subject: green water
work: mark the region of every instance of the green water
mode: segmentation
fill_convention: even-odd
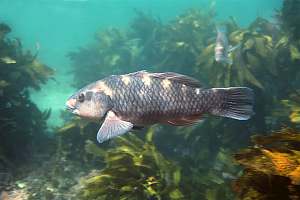
[[[15,199],[44,200],[179,200],[247,200],[251,199],[266,200],[292,200],[300,198],[300,1],[293,0],[106,0],[0,0],[0,200]],[[123,120],[121,128],[131,127],[131,123],[117,106],[106,111],[93,122],[84,118],[93,114],[95,110],[84,113],[77,101],[83,104],[88,102],[77,97],[85,92],[75,93],[82,87],[111,75],[120,75],[142,70],[153,72],[176,72],[199,80],[197,84],[189,78],[163,78],[140,73],[138,79],[143,84],[140,88],[158,87],[159,99],[167,99],[170,91],[183,96],[186,87],[195,93],[203,92],[202,88],[214,88],[212,94],[223,91],[223,96],[205,96],[196,102],[209,107],[204,113],[168,120],[149,126],[139,127],[135,130],[123,131],[120,137],[113,137],[101,143],[97,142],[97,134],[103,122],[114,118],[109,123],[118,123]],[[117,102],[125,110],[135,99],[125,94],[144,96],[141,90],[128,91],[132,84],[137,84],[131,76],[125,76],[118,84],[129,86],[121,92],[127,102]],[[114,83],[103,81],[98,95],[112,101],[115,90]],[[217,60],[220,34],[217,30],[223,30],[222,56],[228,58],[225,62]],[[194,106],[195,101],[184,102],[185,98],[180,102],[164,102],[167,106],[177,104],[180,110],[187,104]],[[143,108],[128,112],[130,116],[144,112]],[[69,110],[66,109],[66,101],[72,94],[76,105],[68,100]],[[70,109],[76,110],[81,117],[71,114]],[[240,89],[230,87],[247,87],[252,89]],[[172,91],[180,83],[180,90]],[[146,94],[151,101],[152,94]],[[255,102],[251,101],[252,91]]]
[[[128,0],[129,1],[115,0],[111,1],[107,0],[102,1],[92,0],[70,0],[52,1],[48,0],[34,1],[18,1],[12,2],[8,0],[1,0],[0,7],[1,19],[10,24],[14,30],[12,35],[21,38],[25,48],[34,50],[36,42],[40,43],[40,49],[39,58],[53,68],[56,72],[55,78],[57,82],[50,81],[39,93],[33,92],[32,98],[42,110],[51,107],[53,111],[49,123],[51,127],[62,123],[59,117],[60,110],[64,108],[63,101],[73,92],[72,83],[72,76],[69,61],[66,57],[67,53],[77,48],[82,47],[92,42],[95,32],[110,27],[126,28],[128,24],[135,14],[134,10],[140,10],[149,13],[165,22],[174,18],[187,9],[192,8],[208,8],[214,5],[217,13],[216,20],[224,20],[231,16],[235,17],[238,22],[241,26],[245,26],[258,16],[268,18],[272,17],[274,10],[280,8],[282,3],[281,0],[262,1],[258,0],[252,1],[226,0],[213,1],[203,0],[176,1],[170,0],[162,1],[156,0],[150,1]]]

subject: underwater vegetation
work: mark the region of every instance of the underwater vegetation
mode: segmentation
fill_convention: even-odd
[[[87,141],[86,146],[86,151],[96,156],[103,158],[106,166],[98,172],[93,172],[83,179],[83,189],[79,193],[80,199],[166,199],[182,199],[185,198],[179,188],[181,181],[181,175],[180,168],[173,163],[165,159],[163,155],[158,151],[152,142],[152,138],[154,133],[153,129],[149,129],[146,135],[146,142],[134,135],[130,134],[126,137],[118,137],[115,141],[114,139],[115,146],[109,149],[105,149],[98,147],[91,141]]]
[[[201,9],[194,9],[188,10],[171,21],[164,23],[152,16],[141,12],[137,12],[128,29],[111,28],[103,30],[96,34],[94,43],[81,48],[68,54],[72,62],[74,77],[74,86],[80,88],[86,84],[112,74],[120,74],[145,69],[152,71],[173,71],[189,75],[202,80],[204,87],[247,86],[253,88],[256,96],[255,109],[256,115],[248,122],[235,122],[225,119],[208,118],[198,125],[183,128],[159,127],[159,133],[155,134],[151,143],[160,154],[180,169],[181,179],[178,189],[185,199],[233,199],[234,195],[230,188],[230,182],[241,175],[241,168],[233,163],[230,155],[247,145],[253,133],[263,133],[278,129],[283,125],[287,125],[297,129],[299,114],[299,102],[297,96],[300,82],[299,67],[300,55],[299,40],[292,33],[295,29],[290,29],[285,25],[289,13],[288,9],[293,9],[297,1],[284,1],[283,10],[278,11],[277,21],[269,20],[259,17],[246,28],[241,28],[233,17],[221,22],[228,28],[228,38],[230,45],[240,47],[228,55],[233,59],[233,64],[223,64],[215,61],[214,54],[216,26],[213,11],[205,11]],[[117,181],[113,176],[113,163],[109,166],[109,159],[101,147],[100,151],[102,155],[98,157],[103,159],[106,167],[93,172],[84,182],[87,197],[93,199],[109,197],[103,196],[103,191],[107,191],[106,183]],[[132,135],[113,139],[112,144],[119,143],[107,152],[115,152],[118,146],[124,146],[120,141],[135,141]],[[111,190],[128,186],[132,189],[132,185],[120,181],[121,186],[113,182]],[[163,190],[155,190],[157,194],[156,198],[165,197]],[[140,194],[150,198],[151,194],[141,190]],[[125,194],[130,195],[129,191],[121,194],[113,192],[119,197]],[[133,159],[131,155],[125,155],[126,159]],[[90,135],[90,140],[95,141],[95,136]],[[132,173],[136,173],[136,167],[132,167]],[[142,151],[141,147],[136,153]],[[105,173],[108,168],[110,173]],[[93,132],[97,132],[96,126]],[[264,153],[272,150],[268,149]],[[117,168],[115,173],[119,173]]]
[[[280,16],[283,29],[290,33],[290,34],[294,40],[299,40],[300,38],[300,16],[299,12],[300,6],[300,2],[296,0],[286,0],[283,2],[283,6],[279,14],[279,16]]]
[[[57,147],[56,150],[57,154],[57,158],[60,159],[63,157],[67,160],[74,160],[79,161],[83,163],[93,163],[93,157],[84,150],[87,140],[95,140],[95,134],[94,130],[98,128],[98,124],[82,120],[78,116],[65,123],[63,127],[58,127],[55,132],[56,132]],[[63,113],[67,115],[69,113]],[[98,164],[100,163],[95,163]]]
[[[260,26],[260,20],[259,18],[251,24],[250,24],[248,29],[243,29],[239,28],[233,19],[227,23],[227,26],[231,28],[231,32],[228,36],[230,44],[234,46],[239,44],[240,46],[230,54],[233,60],[232,64],[215,63],[214,58],[214,48],[215,44],[213,43],[209,45],[203,50],[202,54],[199,58],[199,65],[205,69],[211,79],[211,85],[218,86],[218,87],[244,85],[250,85],[257,88],[262,89],[267,86],[262,81],[268,82],[275,75],[276,71],[273,61],[274,54],[272,36],[267,34]],[[263,77],[257,76],[258,73],[267,75],[270,77],[265,77],[261,80],[259,79]],[[260,28],[260,33],[256,30]]]
[[[37,150],[39,146],[44,144],[46,140],[46,121],[51,114],[51,110],[40,111],[34,103],[29,99],[29,88],[40,89],[41,85],[46,82],[49,78],[53,76],[53,71],[49,67],[42,63],[37,58],[37,54],[32,54],[31,52],[23,50],[21,41],[17,38],[10,38],[6,36],[11,30],[8,24],[0,23],[0,139],[0,172],[7,170],[13,171],[17,166],[19,164],[28,158],[30,154]]]
[[[281,112],[281,117],[286,116],[288,116],[289,120],[295,127],[299,127],[300,121],[300,95],[299,90],[296,90],[294,93],[290,94],[288,99],[285,99],[281,101],[282,105],[282,107],[278,109],[278,112]]]
[[[255,116],[246,122],[204,116],[201,123],[186,127],[157,126],[115,138],[100,145],[96,143],[96,134],[99,128],[99,124],[87,122],[63,112],[64,125],[54,130],[55,135],[50,148],[45,143],[46,121],[52,110],[41,112],[29,99],[29,88],[39,89],[53,75],[53,71],[37,59],[38,54],[24,51],[19,39],[8,38],[7,34],[11,31],[8,25],[0,23],[0,138],[0,174],[3,166],[11,166],[43,145],[44,149],[50,152],[43,165],[37,165],[39,169],[16,182],[16,194],[25,195],[30,199],[187,199],[225,200],[240,199],[300,199],[299,189],[300,177],[299,173],[300,73],[299,11],[299,0],[285,0],[275,19],[269,20],[258,17],[247,27],[241,28],[233,17],[216,23],[213,10],[191,9],[184,12],[171,21],[163,22],[151,15],[137,11],[135,16],[127,28],[108,28],[96,33],[94,42],[69,53],[74,78],[71,84],[78,89],[87,84],[112,74],[121,74],[145,69],[153,72],[172,71],[188,75],[201,80],[204,87],[248,86],[254,89],[255,97]],[[216,36],[216,27],[219,23],[227,27],[229,44],[240,47],[228,54],[233,61],[231,65],[216,62],[214,56]],[[279,131],[284,125],[293,128]],[[255,145],[247,148],[250,144],[250,137]],[[254,133],[273,133],[255,136]]]
[[[237,192],[239,199],[258,199],[256,200],[266,199],[270,200],[274,199],[289,199],[293,200],[300,199],[300,151],[299,147],[300,141],[300,135],[297,131],[289,129],[283,129],[281,131],[267,135],[262,136],[262,135],[253,136],[252,139],[254,146],[242,150],[238,153],[235,156],[236,161],[244,167],[244,174],[235,181],[233,189]]]
[[[116,28],[111,28],[100,32],[95,35],[95,43],[85,47],[83,47],[76,51],[70,52],[68,55],[72,63],[74,75],[74,84],[77,88],[104,77],[113,74],[118,74],[145,69],[158,71],[159,69],[175,71],[179,72],[184,70],[185,74],[195,75],[193,67],[195,66],[196,59],[200,52],[207,44],[206,38],[211,35],[209,31],[214,28],[212,17],[207,13],[201,10],[194,9],[186,12],[167,24],[164,24],[159,20],[150,15],[141,12],[137,12],[136,16],[130,24],[130,30],[124,30]]]

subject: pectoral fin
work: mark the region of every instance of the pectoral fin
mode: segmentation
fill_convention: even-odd
[[[121,120],[118,116],[117,117],[113,111],[109,111],[102,125],[97,134],[97,140],[100,144],[101,143],[114,137],[124,134],[129,131],[133,128],[133,124],[129,122]]]

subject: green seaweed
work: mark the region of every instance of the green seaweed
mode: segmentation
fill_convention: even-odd
[[[286,111],[285,112],[286,116],[288,116],[290,120],[290,122],[297,124],[299,124],[300,122],[300,95],[299,90],[296,90],[295,93],[290,95],[289,98],[281,101],[284,107],[284,108],[281,109]],[[289,109],[286,109],[287,108]]]
[[[211,37],[209,31],[214,27],[211,14],[198,9],[189,10],[187,11],[165,25],[157,19],[149,15],[139,12],[130,24],[129,30],[123,30],[115,28],[106,29],[96,34],[96,40],[93,44],[72,52],[68,54],[74,70],[74,86],[79,87],[90,82],[112,74],[119,74],[144,69],[144,66],[151,70],[158,70],[164,68],[164,70],[180,71],[184,70],[189,74],[193,74],[195,70],[194,67],[198,56],[200,55],[201,51],[207,44],[206,38]]]
[[[291,199],[298,195],[298,142],[298,131],[287,131],[268,136],[258,136],[254,138],[255,145],[237,154],[234,159],[246,169],[241,173],[241,169],[233,160],[231,155],[247,145],[253,133],[267,133],[284,125],[299,129],[299,41],[292,28],[287,27],[288,22],[277,23],[258,17],[247,28],[241,28],[232,17],[222,22],[227,26],[230,45],[241,45],[229,55],[233,60],[233,65],[218,63],[214,61],[215,28],[214,10],[190,9],[168,22],[163,22],[151,15],[139,11],[126,29],[108,28],[96,33],[94,42],[69,53],[74,75],[73,85],[78,89],[87,84],[112,74],[120,74],[145,69],[152,71],[173,71],[189,75],[201,80],[203,87],[218,87],[247,86],[254,89],[255,97],[255,114],[252,119],[246,122],[220,118],[202,116],[203,121],[195,125],[176,128],[168,126],[157,126],[148,130],[146,135],[141,131],[114,138],[100,145],[95,143],[96,135],[100,125],[84,121],[76,117],[70,117],[65,112],[61,115],[66,121],[64,125],[55,129],[55,150],[45,171],[35,176],[42,177],[40,182],[25,182],[31,193],[32,199],[44,197],[50,199],[60,198],[65,191],[66,199],[203,199],[211,200],[222,199],[236,199],[230,187],[232,180],[236,179],[233,189],[240,199]],[[22,91],[23,85],[16,89],[13,80],[20,80],[27,87],[39,88],[53,72],[36,60],[36,54],[24,53],[18,40],[6,40],[3,45],[18,47],[14,49],[0,47],[0,66],[17,67],[9,76],[0,78],[0,91]],[[0,122],[10,135],[16,132],[19,125],[14,116],[7,116]],[[40,124],[45,129],[44,120],[49,116],[50,110],[36,115],[42,120],[35,119],[33,124]],[[281,11],[280,20],[287,20],[287,11]],[[293,9],[286,4],[294,1],[285,1],[284,8]],[[13,104],[24,105],[17,98]],[[11,31],[3,26],[3,33]],[[72,173],[72,167],[76,168],[76,173]],[[283,168],[278,161],[284,161]],[[1,146],[2,152],[7,148]]]
[[[153,141],[157,150],[180,165],[180,174],[174,173],[174,180],[180,179],[179,190],[185,199],[232,199],[233,195],[229,186],[230,179],[237,176],[239,169],[230,158],[230,154],[248,143],[247,139],[251,136],[253,130],[262,132],[279,124],[270,124],[269,120],[276,118],[273,111],[284,95],[294,91],[287,82],[286,77],[281,77],[283,71],[296,78],[292,82],[297,82],[295,67],[288,71],[276,60],[279,55],[285,58],[285,62],[296,66],[297,51],[293,49],[293,56],[286,57],[281,55],[291,51],[285,47],[290,42],[283,39],[288,36],[266,19],[258,18],[247,28],[243,29],[239,27],[233,18],[224,22],[228,28],[230,45],[240,44],[239,48],[230,55],[233,60],[233,65],[227,65],[216,63],[214,59],[215,23],[212,12],[199,9],[193,9],[185,12],[173,20],[164,23],[150,15],[138,12],[127,30],[112,28],[99,32],[94,43],[71,53],[70,57],[74,71],[74,85],[79,88],[86,84],[111,74],[120,74],[147,68],[151,71],[175,71],[190,75],[202,81],[204,86],[215,87],[240,86],[248,86],[254,89],[256,96],[256,114],[250,122],[245,123],[211,117],[194,126],[181,128],[159,127],[160,134],[154,134]],[[142,150],[128,144],[133,149],[126,151],[125,155],[118,153],[110,156],[123,164],[134,165],[133,157]],[[96,154],[101,154],[105,164],[112,162],[107,160],[106,153],[90,142],[95,140],[95,136],[89,138],[86,147],[82,148],[82,142],[78,146],[82,149],[86,149],[95,160]],[[120,170],[111,169],[107,166],[110,170],[108,176],[100,176],[102,169],[91,176],[96,178],[102,184],[119,180],[113,176],[113,173],[120,174]],[[104,187],[96,187],[91,182],[90,189],[94,199],[103,199],[111,197],[103,192],[108,190]],[[127,192],[133,189],[132,183],[128,179],[127,184],[114,185],[109,189],[113,191],[117,190]],[[117,139],[112,139],[113,143],[134,140],[134,136],[125,136]],[[165,195],[162,190],[154,190],[149,189],[144,192],[148,195]],[[97,133],[98,127],[84,130],[83,134]],[[120,167],[128,173],[134,175],[138,174],[133,166],[129,171]],[[69,126],[74,128],[77,132],[79,127],[72,122]],[[177,196],[179,192],[175,191],[168,196]],[[285,94],[280,95],[283,88]],[[73,128],[66,131],[71,133]],[[78,149],[78,154],[82,155]],[[221,174],[223,169],[225,174]],[[120,193],[116,193],[120,198]],[[275,78],[276,82],[272,82]]]
[[[33,56],[30,51],[24,51],[20,40],[15,38],[7,37],[11,30],[8,24],[0,23],[0,130],[1,128],[0,135],[1,156],[1,160],[6,160],[6,163],[11,162],[17,165],[24,160],[36,149],[44,145],[47,140],[46,132],[47,128],[46,121],[52,110],[40,111],[34,103],[30,100],[29,93],[29,88],[39,89],[43,83],[53,76],[53,70],[36,59],[37,54]],[[19,153],[20,149],[22,149],[22,153]]]
[[[282,28],[290,35],[293,39],[298,40],[300,39],[300,15],[298,11],[299,11],[300,7],[300,2],[297,0],[285,0],[283,3],[282,9],[279,11],[278,16],[279,19],[281,23]]]
[[[275,55],[273,48],[273,42],[272,35],[269,35],[269,32],[260,29],[260,32],[255,31],[261,26],[259,22],[255,21],[251,24],[250,24],[248,29],[242,29],[234,25],[229,25],[235,22],[229,21],[227,27],[235,27],[228,33],[229,41],[232,46],[239,45],[239,47],[229,55],[234,63],[230,64],[215,63],[214,59],[214,44],[209,44],[203,51],[199,58],[198,63],[205,71],[211,79],[209,81],[211,85],[222,87],[227,86],[250,85],[263,90],[267,85],[257,74],[265,74],[271,77],[275,76],[277,74],[276,67],[274,67],[273,59]]]
[[[90,141],[86,143],[86,151],[96,156],[103,158],[106,166],[103,169],[96,173],[92,172],[87,178],[86,176],[82,182],[84,186],[83,189],[79,193],[81,199],[147,199],[151,198],[158,199],[182,199],[184,196],[179,187],[178,187],[181,181],[181,173],[179,168],[173,163],[165,159],[163,155],[158,151],[152,142],[151,136],[154,130],[150,128],[146,137],[149,139],[145,142],[134,135],[130,134],[126,137],[121,137],[114,139],[115,147],[109,149],[105,151]]]

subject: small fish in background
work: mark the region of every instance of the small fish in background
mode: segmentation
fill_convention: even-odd
[[[239,44],[233,47],[230,45],[229,44],[227,36],[227,30],[225,26],[221,25],[218,26],[216,26],[217,34],[215,50],[215,58],[216,62],[224,63],[227,64],[231,65],[233,61],[232,60],[229,56],[229,54],[241,46]]]
[[[230,180],[234,180],[238,178],[234,175],[230,173],[226,172],[222,172],[222,178]]]
[[[1,62],[5,63],[6,64],[16,64],[16,60],[13,59],[13,58],[6,56],[1,58],[0,57]]]
[[[99,143],[103,142],[113,137],[121,135],[137,127],[142,127],[159,123],[180,126],[188,125],[196,123],[201,120],[204,114],[209,114],[231,118],[239,120],[248,120],[253,114],[253,101],[254,97],[253,92],[250,88],[244,87],[215,88],[205,89],[196,79],[180,74],[172,72],[158,73],[149,73],[145,71],[140,71],[123,75],[113,75],[92,83],[81,89],[70,97],[66,103],[67,109],[76,115],[99,122],[104,119],[103,123],[97,134],[97,139]]]
[[[39,51],[41,46],[40,47],[40,43],[38,41],[35,43],[35,47],[36,51]]]

